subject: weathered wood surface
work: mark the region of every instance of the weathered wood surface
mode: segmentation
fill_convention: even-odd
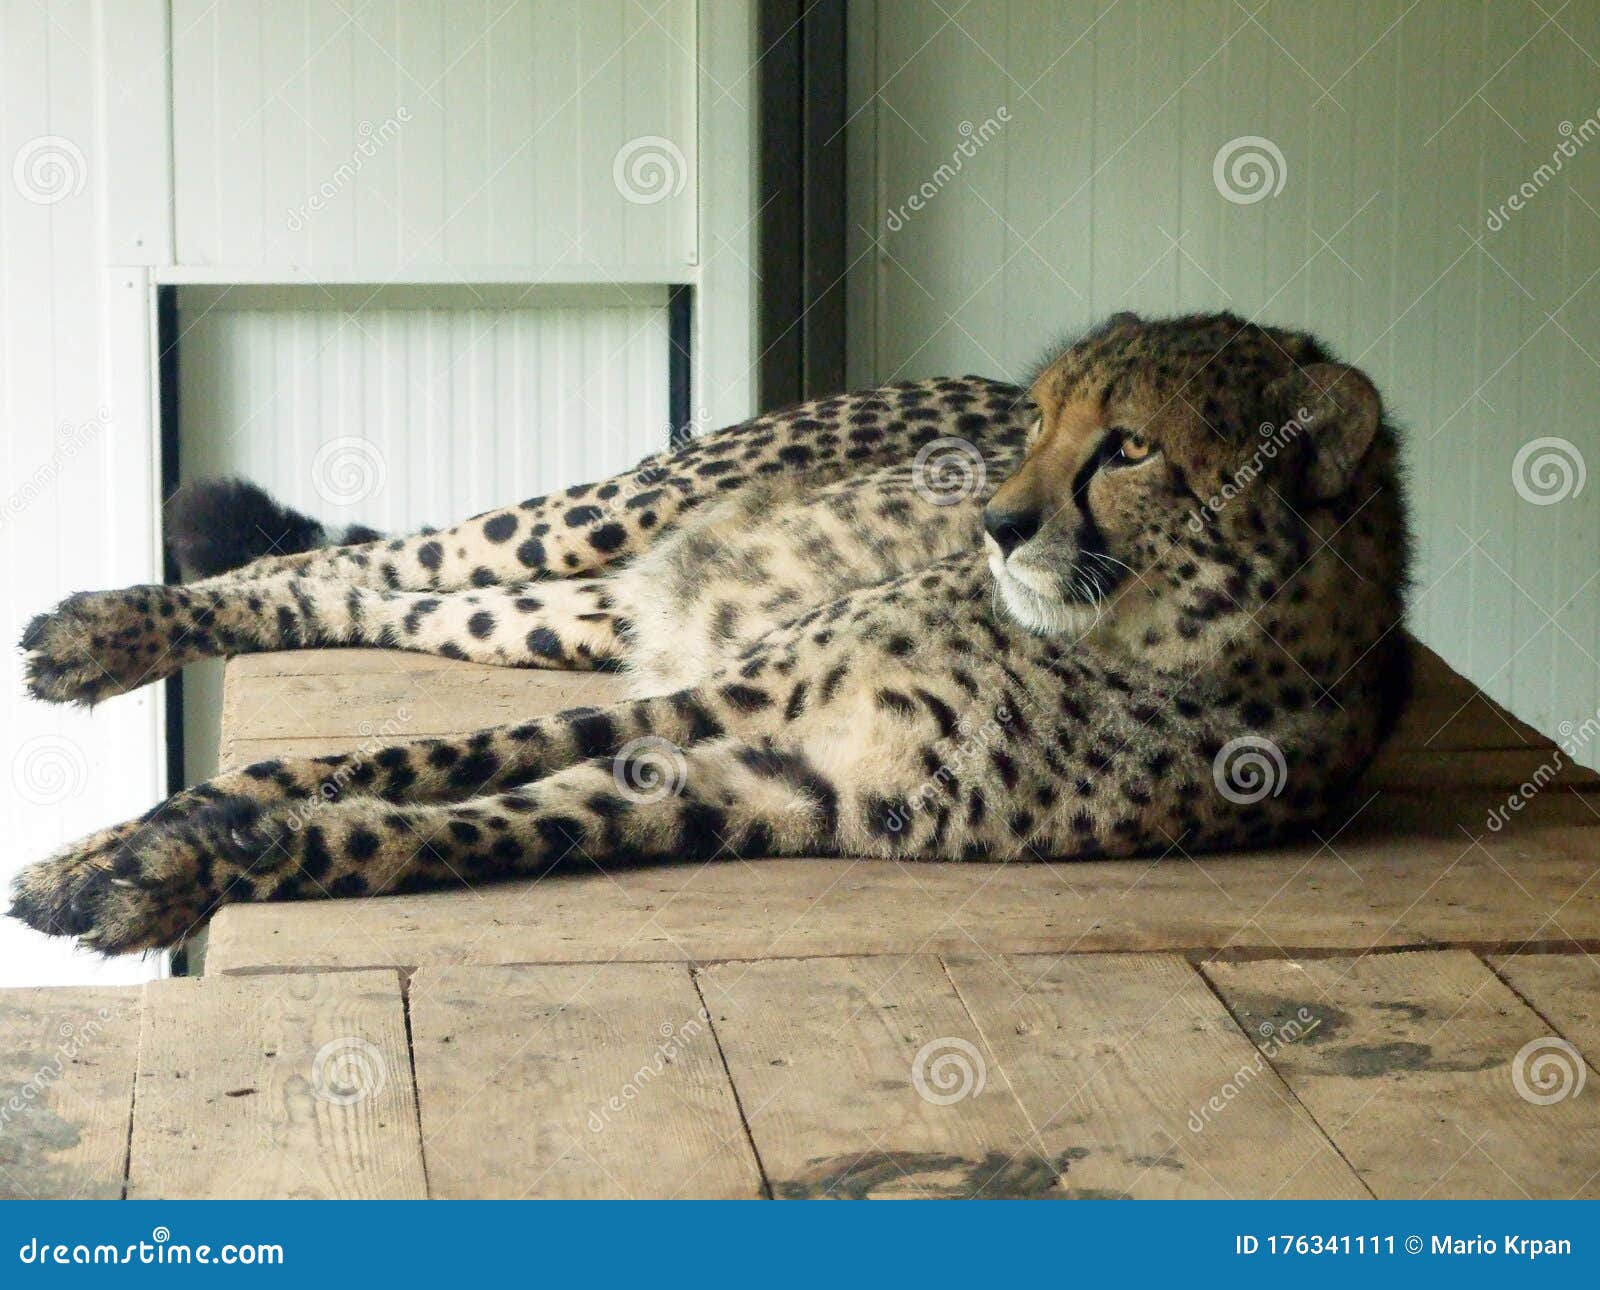
[[[207,971],[278,971],[314,967],[400,966],[488,963],[714,960],[966,951],[975,941],[991,953],[1129,950],[1279,952],[1452,944],[1502,948],[1576,942],[1600,947],[1600,883],[1587,882],[1595,867],[1597,830],[1569,828],[1503,832],[1475,841],[1461,835],[1364,838],[1239,855],[1079,864],[956,865],[825,859],[650,866],[616,871],[605,877],[575,873],[487,887],[470,894],[440,893],[349,901],[227,907],[213,922]]]
[[[426,1194],[399,979],[390,971],[239,979],[220,977],[159,981],[146,986],[127,1192],[130,1198],[409,1198]]]
[[[1591,954],[1566,954],[1521,953],[1490,958],[1491,966],[1529,1006],[1548,1022],[1552,1029],[1593,1059],[1600,1058],[1600,959]]]
[[[1205,969],[1247,1035],[1298,1020],[1306,1027],[1293,1041],[1274,1044],[1268,1059],[1375,1195],[1384,1198],[1600,1197],[1600,1099],[1576,1095],[1584,1061],[1475,956],[1459,950],[1314,960],[1208,964]]]
[[[994,1061],[937,957],[922,955],[720,964],[702,971],[699,981],[763,1167],[777,1198],[1074,1196],[1068,1158],[1042,1152],[1020,1105],[991,1069]]]
[[[508,1196],[1078,1196],[1591,1196],[1599,1189],[1600,1107],[1582,1088],[1594,1074],[1596,969],[1585,955],[1516,954],[1496,961],[1504,981],[1468,951],[1432,950],[1309,959],[1190,962],[1162,954],[890,956],[724,962],[695,972],[681,963],[422,968],[404,995],[393,972],[296,973],[157,982],[142,991],[17,991],[0,994],[3,1073],[33,1119],[0,1121],[6,1194],[109,1197]],[[82,1043],[57,1064],[65,1022]]]
[[[411,980],[410,999],[421,1122],[432,1196],[453,1198],[520,1197],[732,1198],[760,1196],[763,1185],[708,1020],[687,969],[682,965],[615,964],[579,967],[423,969]]]
[[[1154,954],[989,957],[949,963],[948,971],[1009,1087],[1024,1107],[1043,1155],[1065,1161],[1075,1194],[1146,1198],[1366,1198],[1370,1194],[1263,1057],[1259,1055],[1194,968],[1178,957]]]
[[[139,987],[122,987],[0,990],[0,1199],[117,1199],[122,1193],[139,1033]]]

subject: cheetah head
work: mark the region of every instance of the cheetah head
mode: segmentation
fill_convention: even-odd
[[[1337,363],[1307,334],[1258,326],[1225,314],[1148,321],[1122,313],[1052,358],[1030,385],[1038,414],[1023,463],[997,490],[984,509],[985,546],[1000,598],[1014,619],[1039,634],[1076,636],[1109,627],[1130,641],[1203,640],[1217,623],[1255,612],[1279,593],[1331,532],[1392,476],[1392,436],[1383,423],[1378,394],[1365,374]],[[1397,551],[1404,548],[1403,530],[1392,537]]]

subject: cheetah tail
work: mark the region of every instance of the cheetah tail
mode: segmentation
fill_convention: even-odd
[[[362,524],[332,529],[309,516],[278,503],[257,485],[236,477],[199,480],[184,485],[168,500],[165,516],[168,549],[188,577],[208,577],[232,571],[264,556],[295,554],[321,547],[368,542],[383,538],[383,534]]]

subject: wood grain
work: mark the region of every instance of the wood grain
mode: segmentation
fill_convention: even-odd
[[[140,986],[0,990],[0,1199],[118,1199],[122,1194],[139,1034]]]
[[[1518,954],[1491,958],[1493,969],[1562,1036],[1584,1053],[1592,1067],[1600,1058],[1600,960],[1589,954]]]
[[[262,758],[343,750],[365,743],[392,742],[438,734],[460,733],[587,704],[604,705],[625,698],[625,680],[617,675],[492,667],[397,651],[330,649],[245,656],[228,661],[224,675],[221,760],[224,769]]]
[[[592,967],[466,968],[424,969],[413,978],[410,989],[418,1089],[432,1195],[447,1198],[520,1197],[736,1198],[760,1196],[763,1185],[710,1026],[688,972],[682,965],[615,964]]]
[[[1096,955],[1092,956],[1015,956],[948,963],[950,975],[1049,1157],[1070,1160],[1068,1176],[1075,1191],[1116,1198],[1269,1197],[1367,1198],[1370,1194],[1189,963],[1168,955]]]
[[[130,1198],[420,1198],[425,1189],[399,979],[391,971],[248,978],[215,977],[159,981],[146,986],[128,1185]]]
[[[908,958],[838,959],[717,965],[698,977],[764,1169],[778,1198],[1066,1196],[1075,1194],[1066,1161],[1041,1152],[1015,1099],[993,1071],[993,1059],[936,957],[921,955]]]
[[[992,953],[1220,950],[1275,953],[1449,943],[1506,948],[1534,942],[1600,944],[1600,884],[1590,882],[1598,833],[1593,829],[1538,829],[1486,835],[1478,845],[1465,836],[1339,837],[1332,851],[1301,843],[1248,854],[1115,862],[997,865],[911,864],[843,859],[806,859],[619,868],[606,874],[564,873],[477,890],[350,901],[228,906],[213,920],[208,971],[440,964],[753,959],[925,952],[967,953],[974,938]]]
[[[1550,1042],[1549,1027],[1473,954],[1454,950],[1291,962],[1211,963],[1205,969],[1246,1033],[1309,1016],[1309,1030],[1295,1042],[1276,1045],[1272,1064],[1372,1190],[1380,1198],[1589,1197],[1600,1195],[1600,1098],[1572,1095],[1547,1105],[1536,1104],[1519,1093],[1518,1072],[1527,1081],[1529,1059]]]
[[[1591,793],[1600,790],[1600,773],[1574,763],[1553,748],[1460,749],[1445,751],[1391,747],[1381,754],[1362,780],[1364,789],[1384,789],[1423,793],[1444,789],[1499,788],[1509,791],[1523,786],[1572,786]]]

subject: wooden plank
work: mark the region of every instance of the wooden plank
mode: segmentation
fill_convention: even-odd
[[[1188,962],[1168,955],[1096,955],[1092,956],[1023,956],[949,963],[949,973],[1049,1157],[1069,1159],[1072,1187],[1086,1194],[1148,1198],[1365,1198],[1371,1195]]]
[[[904,864],[873,860],[797,859],[620,867],[604,875],[574,871],[456,893],[225,907],[212,923],[208,968],[213,972],[451,964],[752,959],[833,955],[968,952],[974,938],[992,953],[1206,949],[1273,953],[1450,943],[1513,949],[1527,942],[1600,944],[1600,884],[1590,882],[1600,830],[1517,829],[1484,836],[1338,837],[1332,851],[1301,843],[1255,853],[1153,860],[1007,865]]]
[[[364,649],[320,649],[241,656],[227,663],[225,723],[231,736],[241,739],[348,737],[360,724],[405,705],[416,709],[411,734],[442,733],[505,719],[508,711],[528,715],[583,704],[604,705],[627,697],[627,678],[606,673],[571,673],[495,667],[399,651]],[[1492,701],[1436,658],[1419,663],[1417,691],[1390,740],[1390,752],[1554,748],[1551,741]],[[319,702],[300,715],[294,705],[304,706],[305,695],[337,695],[338,706],[328,711]],[[454,713],[450,703],[460,697],[477,716]],[[421,703],[420,689],[439,695],[444,702]],[[329,678],[340,678],[327,686],[311,683]]]
[[[1432,951],[1289,962],[1211,963],[1204,968],[1246,1032],[1255,1036],[1263,1025],[1309,1014],[1317,1023],[1300,1041],[1276,1047],[1270,1061],[1375,1194],[1382,1198],[1557,1197],[1600,1196],[1600,1098],[1571,1096],[1543,1105],[1524,1097],[1529,1061],[1553,1042],[1548,1026],[1473,955],[1463,951]]]
[[[434,655],[393,650],[360,648],[309,648],[301,650],[267,652],[242,655],[229,660],[227,666],[229,673],[241,681],[250,681],[264,677],[314,675],[358,675],[369,674],[379,669],[448,672],[460,666],[474,666]]]
[[[571,707],[614,703],[625,697],[625,679],[617,675],[573,673],[454,664],[452,670],[398,666],[391,660],[412,657],[379,653],[386,662],[358,673],[246,674],[230,661],[225,673],[223,719],[224,741],[332,737],[394,740],[433,734],[454,733],[522,720]]]
[[[1076,1194],[1067,1161],[1042,1155],[1022,1114],[937,958],[921,954],[910,958],[840,959],[720,965],[704,970],[698,979],[764,1168],[777,1198],[1068,1196]]]
[[[1460,839],[1465,846],[1468,838],[1562,828],[1600,828],[1600,798],[1578,785],[1552,785],[1513,804],[1512,794],[1504,788],[1437,788],[1427,791],[1357,789],[1358,793],[1374,793],[1365,806],[1358,800],[1351,809],[1359,808],[1345,829],[1337,833],[1337,842],[1387,839],[1398,846],[1417,836]],[[1334,838],[1336,825],[1316,830],[1323,838]],[[1594,848],[1600,852],[1600,838]]]
[[[1391,738],[1392,746],[1440,749],[1482,748],[1487,749],[1527,746],[1553,747],[1552,741],[1487,696],[1470,681],[1452,669],[1440,656],[1413,639],[1413,695]]]
[[[1600,791],[1600,773],[1574,763],[1554,748],[1467,749],[1444,752],[1396,747],[1384,751],[1362,779],[1363,791],[1379,790],[1423,792],[1451,789],[1499,788],[1508,792],[1524,786],[1572,786],[1587,792]]]
[[[139,1030],[140,986],[0,990],[0,1199],[118,1199],[122,1194]]]
[[[423,969],[412,979],[410,992],[421,1121],[432,1195],[445,1198],[602,1197],[755,1197],[763,1185],[708,1021],[687,969],[678,965],[613,964],[595,967],[475,968]]]
[[[1454,693],[1415,697],[1404,712],[1390,738],[1390,745],[1394,747],[1440,750],[1534,747],[1551,748],[1554,742],[1479,692],[1469,689],[1465,694]]]
[[[128,1184],[129,1198],[410,1198],[424,1195],[423,1170],[399,982],[391,971],[283,977],[176,979],[146,985]]]
[[[1492,958],[1491,965],[1508,984],[1561,1035],[1585,1054],[1592,1066],[1600,1057],[1600,959],[1588,954],[1517,954]]]

